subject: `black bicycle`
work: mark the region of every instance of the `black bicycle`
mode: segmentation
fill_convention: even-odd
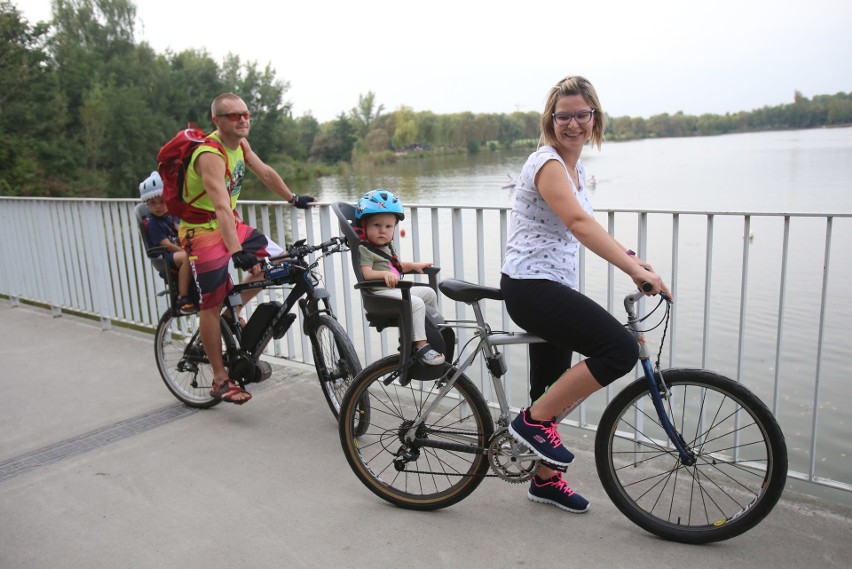
[[[231,379],[242,385],[264,381],[271,376],[271,366],[260,358],[269,341],[282,338],[297,317],[293,310],[297,304],[302,315],[304,333],[311,341],[314,363],[324,395],[336,419],[343,396],[354,377],[361,371],[360,361],[351,340],[336,318],[329,304],[330,293],[320,286],[320,276],[315,269],[324,256],[347,250],[344,241],[337,236],[319,245],[311,246],[301,240],[290,246],[283,256],[262,260],[263,280],[235,285],[225,302],[220,324],[222,333],[222,350],[224,362]],[[158,368],[167,387],[180,401],[192,407],[209,408],[221,400],[210,395],[213,374],[198,332],[196,315],[184,316],[171,307],[161,317],[155,334],[155,354]],[[241,327],[235,308],[242,303],[241,294],[245,290],[279,288],[292,287],[284,302],[272,301],[258,304],[247,322]],[[318,251],[322,253],[311,262],[309,256]]]

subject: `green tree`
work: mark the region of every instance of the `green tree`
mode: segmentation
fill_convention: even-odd
[[[351,116],[359,138],[365,139],[371,129],[373,123],[381,114],[384,109],[383,105],[376,106],[375,99],[375,95],[371,90],[365,95],[359,95],[358,105],[351,110]]]
[[[4,0],[0,4],[0,45],[4,46],[0,61],[0,195],[38,195],[61,194],[66,190],[61,179],[74,158],[64,138],[65,109],[58,95],[58,75],[47,48],[49,27],[46,23],[30,24],[16,7]]]
[[[300,154],[297,158],[304,159],[308,156],[308,152],[315,138],[320,130],[320,125],[317,119],[312,115],[308,113],[303,115],[296,120],[299,134]]]
[[[335,121],[322,125],[320,131],[315,138],[310,151],[310,157],[328,163],[348,162],[351,158],[356,139],[356,130],[345,113],[341,112]]]
[[[189,121],[206,129],[212,126],[210,119],[210,104],[215,97],[226,90],[221,78],[219,66],[205,51],[186,50],[177,54],[169,53],[158,58],[157,64],[152,69],[152,75],[145,78],[147,90],[154,106],[162,111],[169,121],[169,131],[184,127]]]
[[[516,112],[510,115],[500,115],[497,139],[502,146],[506,148],[511,148],[515,141],[525,138],[525,123],[523,117],[523,113]]]
[[[394,148],[401,149],[407,148],[418,142],[416,138],[417,134],[417,122],[415,114],[411,108],[403,106],[394,112],[395,127],[391,142]]]

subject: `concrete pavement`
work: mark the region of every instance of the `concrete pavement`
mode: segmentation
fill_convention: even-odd
[[[207,411],[192,411],[176,402],[162,383],[155,367],[151,335],[119,329],[102,332],[97,323],[67,315],[53,319],[48,311],[25,306],[10,308],[7,300],[0,303],[0,569],[56,568],[383,567],[625,567],[640,568],[681,567],[848,567],[852,554],[852,509],[835,501],[790,492],[760,526],[734,540],[700,547],[664,542],[636,527],[613,507],[595,475],[590,437],[571,444],[578,457],[566,478],[593,503],[589,514],[574,515],[526,500],[526,488],[488,478],[467,500],[440,512],[420,513],[393,507],[371,494],[351,472],[340,449],[336,427],[311,368],[300,365],[277,366],[272,379],[256,388],[254,400],[241,407],[223,404]]]

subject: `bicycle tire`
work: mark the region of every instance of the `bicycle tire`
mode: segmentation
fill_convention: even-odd
[[[188,406],[196,408],[208,408],[218,404],[220,400],[211,396],[213,374],[199,337],[194,331],[197,327],[192,324],[198,318],[194,316],[174,316],[171,310],[167,310],[160,319],[155,334],[155,357],[160,374],[167,387],[176,398]],[[223,341],[229,341],[231,332],[223,328]],[[184,354],[189,354],[188,360]]]
[[[342,400],[351,383],[361,370],[360,360],[350,338],[337,320],[329,315],[321,314],[314,317],[308,328],[313,351],[314,363],[322,390],[326,400],[335,418],[338,419]],[[362,413],[369,413],[368,403],[366,409],[362,409]]]
[[[339,424],[340,440],[349,465],[365,486],[382,499],[403,508],[417,510],[433,510],[451,506],[468,496],[480,484],[489,468],[487,446],[494,432],[494,424],[488,407],[481,394],[466,376],[461,375],[430,416],[430,420],[418,430],[418,436],[440,443],[460,443],[470,450],[464,451],[403,444],[402,433],[435,400],[443,381],[414,381],[403,387],[396,381],[384,386],[384,381],[400,367],[399,355],[390,355],[372,364],[359,374],[344,398]],[[363,433],[358,435],[359,402],[368,398],[372,412],[371,421]],[[402,472],[395,467],[394,461],[403,452],[410,454]],[[449,364],[443,364],[446,372],[455,371]]]
[[[595,441],[596,465],[604,489],[621,512],[640,527],[664,539],[691,544],[701,544],[725,540],[746,532],[767,516],[779,500],[786,482],[787,470],[787,449],[782,431],[768,408],[743,385],[707,370],[675,369],[662,372],[671,394],[663,403],[673,425],[696,455],[697,461],[693,466],[682,465],[676,450],[661,427],[644,378],[629,385],[616,396],[604,411]]]

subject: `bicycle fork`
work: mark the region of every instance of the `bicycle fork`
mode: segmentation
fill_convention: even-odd
[[[628,317],[627,325],[639,344],[639,359],[652,401],[662,427],[678,452],[681,463],[686,466],[692,466],[697,462],[694,452],[687,445],[682,436],[673,425],[666,410],[663,400],[669,398],[669,391],[661,370],[659,385],[656,379],[651,360],[651,355],[648,349],[643,333],[638,326],[639,319],[635,309],[635,303],[644,296],[639,290],[625,298],[624,304]]]

